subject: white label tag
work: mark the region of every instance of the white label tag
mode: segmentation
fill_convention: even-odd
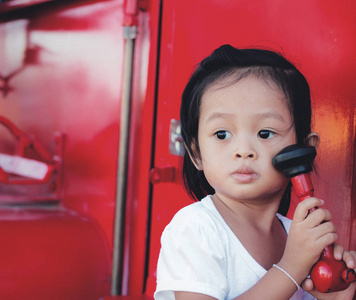
[[[26,158],[18,156],[14,156],[0,153],[0,166],[5,172],[29,178],[40,180],[44,179],[48,173],[50,167],[46,163]]]

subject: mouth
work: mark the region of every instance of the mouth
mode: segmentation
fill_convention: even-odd
[[[250,183],[258,179],[259,177],[259,175],[253,170],[249,168],[244,168],[237,170],[231,174],[232,179],[238,183],[245,184]]]

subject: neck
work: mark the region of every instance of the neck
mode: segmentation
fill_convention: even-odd
[[[278,210],[281,197],[280,195],[276,195],[273,199],[269,199],[269,201],[254,201],[256,202],[248,201],[242,201],[234,199],[228,199],[216,194],[214,194],[212,198],[215,206],[224,219],[229,223],[232,222],[236,223],[237,222],[245,225],[252,226],[255,228],[265,232],[271,232],[275,226],[276,218],[276,214]]]

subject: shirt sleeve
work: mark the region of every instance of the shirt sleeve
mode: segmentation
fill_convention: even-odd
[[[226,263],[224,249],[217,232],[210,222],[196,222],[191,220],[179,219],[167,226],[161,237],[161,249],[157,269],[157,287],[155,295],[155,300],[166,299],[174,299],[174,291],[184,291],[205,294],[218,299],[225,299],[227,294]]]

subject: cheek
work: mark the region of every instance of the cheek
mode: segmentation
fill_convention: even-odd
[[[202,155],[201,166],[206,178],[212,186],[214,181],[215,182],[220,179],[218,178],[223,178],[224,171],[225,169],[223,164],[223,160],[220,155],[213,153],[209,153],[209,151],[205,151]]]
[[[284,181],[288,181],[288,180],[284,174],[280,172],[274,167],[272,163],[272,158],[282,149],[277,149],[274,151],[272,151],[269,155],[265,156],[261,162],[260,166],[262,166],[260,170],[263,176],[264,175],[272,181],[274,181],[282,183]]]
[[[278,186],[283,186],[288,184],[289,180],[284,174],[280,172],[273,168],[273,171],[271,172],[269,177],[272,184],[276,184]]]
[[[225,152],[224,154],[222,149],[216,149],[210,145],[206,145],[203,151],[201,151],[201,160],[203,169],[206,169],[220,171],[226,163],[227,161],[227,155]]]
[[[226,181],[226,177],[222,171],[221,173],[221,168],[215,168],[210,165],[208,166],[206,166],[203,171],[206,179],[207,180],[211,187],[213,187],[215,191],[220,190],[222,190],[225,185]]]

